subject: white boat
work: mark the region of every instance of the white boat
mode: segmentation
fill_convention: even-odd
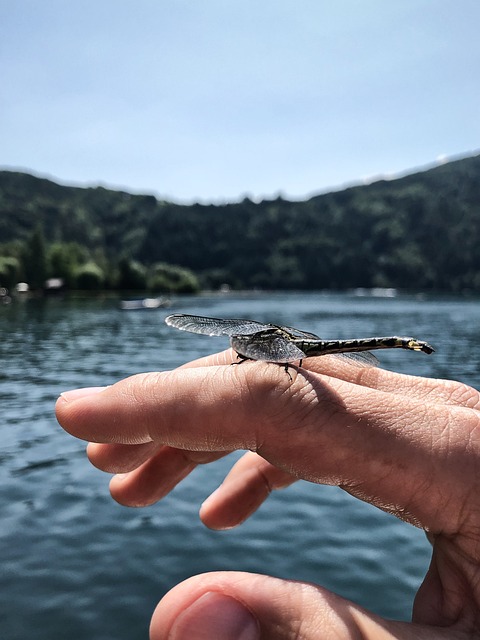
[[[162,296],[161,297],[151,298],[147,298],[131,300],[122,300],[120,303],[120,308],[123,310],[133,310],[152,309],[165,308],[170,306],[171,304],[170,300]]]

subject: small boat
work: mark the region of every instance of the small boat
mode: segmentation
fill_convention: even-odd
[[[372,297],[391,298],[395,298],[398,292],[396,288],[390,287],[378,287],[370,288],[358,287],[353,290],[353,295],[357,297]]]
[[[120,308],[123,310],[136,310],[151,309],[166,308],[171,305],[171,301],[167,298],[162,296],[160,297],[152,298],[148,298],[128,300],[122,300],[120,303]]]

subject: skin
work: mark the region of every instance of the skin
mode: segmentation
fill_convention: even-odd
[[[478,638],[480,632],[480,393],[458,382],[407,376],[375,368],[364,368],[327,356],[306,359],[302,369],[290,367],[291,381],[281,366],[262,362],[246,362],[238,366],[229,366],[236,356],[230,350],[191,363],[174,371],[136,375],[105,389],[79,389],[62,395],[56,407],[59,423],[74,436],[89,441],[88,457],[95,466],[114,475],[110,487],[112,497],[123,505],[147,506],[162,498],[199,464],[206,464],[236,449],[247,450],[221,485],[201,507],[200,516],[205,525],[217,530],[236,526],[250,516],[272,492],[301,478],[318,483],[337,485],[356,496],[426,530],[433,549],[431,565],[414,602],[412,624],[383,619],[319,586],[246,573],[219,572],[196,576],[175,587],[160,602],[153,616],[150,633],[152,640],[186,640],[207,638],[249,640],[437,639]]]

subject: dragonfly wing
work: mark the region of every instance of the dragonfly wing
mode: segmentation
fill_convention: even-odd
[[[224,319],[182,314],[172,314],[165,318],[166,324],[181,330],[211,336],[231,336],[239,334],[246,335],[254,334],[260,331],[266,330],[270,326],[255,321],[239,319]]]
[[[240,355],[253,360],[259,360],[284,364],[305,358],[305,353],[299,348],[293,342],[282,336],[271,332],[271,330],[267,330],[253,335],[235,335],[231,337],[230,343],[234,350]]]
[[[346,353],[335,354],[334,357],[344,359],[361,367],[375,367],[379,366],[380,362],[377,357],[373,354],[369,352],[344,352]]]
[[[279,328],[295,338],[304,338],[308,339],[321,340],[319,336],[313,333],[286,326],[279,326]]]

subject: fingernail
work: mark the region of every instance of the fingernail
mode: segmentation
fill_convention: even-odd
[[[260,640],[260,632],[258,623],[251,613],[243,604],[231,597],[215,592],[210,592],[203,595],[185,610],[176,620],[169,635],[169,640],[212,640]]]
[[[129,471],[124,473],[119,473],[115,474],[112,478],[112,480],[115,480],[115,482],[119,482],[120,483],[127,479],[130,475]]]
[[[108,387],[89,387],[87,388],[81,388],[67,391],[60,394],[60,395],[66,402],[70,402],[82,398],[96,394],[102,391]]]

